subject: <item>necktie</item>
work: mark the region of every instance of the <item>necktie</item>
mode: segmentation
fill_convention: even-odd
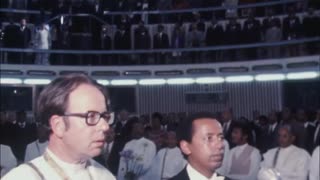
[[[108,157],[110,153],[109,150],[110,145],[108,142],[107,144],[104,155],[105,161],[105,165],[107,166]]]
[[[277,162],[278,157],[280,149],[279,147],[276,151],[273,161],[273,166],[275,169]]]
[[[223,132],[225,136],[227,132],[227,123],[224,123],[223,128]]]

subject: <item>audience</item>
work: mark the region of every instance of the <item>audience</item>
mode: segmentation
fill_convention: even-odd
[[[46,29],[50,31],[45,33],[52,37],[52,49],[85,49],[113,50],[148,49],[206,47],[224,45],[249,44],[263,42],[277,42],[319,36],[319,16],[311,5],[305,14],[295,15],[298,11],[297,6],[291,5],[285,8],[288,12],[275,16],[276,8],[268,8],[265,17],[259,17],[254,8],[247,9],[245,13],[228,17],[221,17],[218,10],[213,13],[205,12],[181,13],[177,15],[173,14],[159,14],[139,15],[126,14],[111,16],[103,13],[108,11],[149,10],[156,10],[160,3],[153,1],[134,0],[130,1],[111,1],[107,3],[103,1],[96,1],[92,3],[88,1],[73,4],[66,1],[60,0],[48,10],[53,12],[51,17],[56,17],[60,14],[65,14],[50,22]],[[214,61],[229,61],[274,58],[312,54],[317,54],[320,44],[316,42],[311,42],[304,45],[300,44],[276,46],[270,46],[263,48],[230,49],[226,51],[216,50],[214,52],[196,51],[185,53],[178,51],[170,53],[156,53],[151,57],[149,53],[133,55],[118,54],[99,56],[86,56],[80,59],[76,64],[84,64],[101,65],[154,64],[165,64],[186,62],[191,63],[206,63]],[[35,31],[33,26],[39,26],[32,16],[22,18],[20,27],[13,23],[8,24],[4,23],[2,28],[4,33],[2,46],[10,48],[30,48],[31,41],[36,45],[38,35],[40,31]],[[48,53],[37,53],[37,57],[33,57],[32,53],[7,53],[5,63],[28,63],[48,64]],[[176,9],[183,9],[195,4],[200,7],[213,3],[199,2],[192,3],[188,1],[171,1],[162,5]],[[68,16],[67,14],[81,12],[92,13],[106,22],[102,23],[96,20],[85,17]],[[70,64],[64,60],[67,55],[54,55],[50,58],[51,64]],[[149,25],[145,20],[154,21],[155,25]],[[50,49],[50,39],[48,48],[32,47],[42,49]],[[107,32],[103,31],[105,26],[108,22]],[[179,24],[174,28],[169,23]],[[31,20],[30,24],[26,24],[27,19]],[[216,5],[222,3],[217,1]],[[156,24],[163,22],[167,24]],[[140,24],[137,28],[135,24]]]
[[[229,150],[229,145],[228,141],[224,140],[224,157],[221,167],[216,169],[216,172],[231,179],[256,179],[263,180],[267,177],[275,177],[277,173],[280,173],[282,179],[305,178],[309,175],[310,180],[317,174],[318,165],[314,165],[317,153],[316,146],[319,150],[320,128],[319,120],[320,115],[319,110],[313,113],[300,109],[293,111],[288,108],[283,108],[282,112],[271,111],[268,116],[260,115],[253,125],[248,119],[243,117],[238,120],[232,113],[231,108],[227,108],[222,112],[220,120],[225,137],[234,147]],[[94,159],[107,168],[121,179],[132,171],[133,175],[137,176],[141,179],[150,177],[159,178],[170,178],[178,174],[185,166],[186,161],[182,157],[181,151],[178,146],[175,133],[178,126],[185,122],[186,114],[181,112],[177,113],[172,112],[167,114],[156,112],[150,115],[151,119],[144,117],[148,115],[141,115],[141,119],[137,117],[128,118],[132,115],[124,109],[119,111],[114,127],[109,129],[106,134],[106,143],[101,154]],[[41,155],[41,151],[47,147],[46,135],[47,129],[42,126],[30,129],[33,125],[21,119],[26,119],[25,112],[21,111],[15,113],[1,112],[0,120],[1,144],[6,145],[2,153],[6,152],[12,148],[13,162],[5,161],[5,157],[1,159],[2,172],[7,172],[6,167],[12,167],[24,161],[25,163]],[[38,140],[34,141],[26,146],[26,151],[22,153],[21,148],[17,148],[17,143],[23,142],[22,139],[26,138],[25,130],[19,130],[20,135],[12,138],[10,134],[12,130],[6,131],[10,127],[18,128],[17,126],[29,129],[28,134],[29,138],[34,136],[38,133]],[[135,159],[134,163],[140,168],[137,169],[126,169],[126,157]],[[297,142],[300,137],[305,138],[310,137],[309,146],[305,143],[300,144]],[[256,138],[256,145],[251,144],[253,132],[255,132]],[[263,154],[263,161],[260,163],[261,158],[260,154]],[[306,127],[312,127],[313,131],[309,131],[310,128],[304,129]],[[310,161],[311,152],[313,156]],[[261,168],[257,176],[260,165]]]

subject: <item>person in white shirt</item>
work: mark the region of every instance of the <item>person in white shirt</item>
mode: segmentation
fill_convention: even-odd
[[[201,112],[190,115],[183,123],[180,123],[178,133],[179,145],[181,150],[186,158],[188,162],[187,166],[178,174],[169,180],[214,180],[227,179],[216,174],[216,170],[221,166],[223,159],[224,150],[223,139],[223,133],[222,128],[216,117],[212,114],[208,112]]]
[[[2,144],[0,144],[0,179],[8,172],[17,165],[17,161],[10,147]]]
[[[37,140],[27,145],[25,157],[24,162],[27,162],[32,160],[42,155],[47,147],[48,143],[49,129],[44,126],[40,124],[37,128],[37,132],[38,138]]]
[[[274,148],[269,150],[263,155],[263,159],[264,159],[261,163],[261,168],[258,174],[258,179],[261,180],[279,178],[282,180],[307,180],[309,165],[310,161],[310,157],[309,153],[305,150],[292,144],[295,140],[295,136],[292,131],[292,126],[288,125],[283,125],[285,126],[280,127],[278,131],[278,141],[279,147]]]
[[[230,150],[228,155],[226,165],[225,164],[227,174],[225,176],[231,179],[242,180],[255,180],[259,171],[261,158],[259,150],[252,146],[248,144],[250,133],[251,135],[251,130],[247,124],[243,123],[235,123],[232,132],[232,142],[237,146]]]
[[[48,28],[50,28],[45,24],[41,24],[35,36],[35,44],[36,48],[42,50],[46,50],[50,49],[51,43],[51,37],[50,32]],[[49,65],[49,53],[44,53],[40,52],[42,53],[37,53],[36,56],[35,64],[45,65]]]
[[[143,137],[144,133],[144,127],[142,123],[137,120],[137,121],[133,123],[133,126],[131,134],[132,140],[127,143],[120,154],[121,155],[120,160],[117,177],[117,180],[124,180],[128,176],[134,176],[138,180],[144,180],[147,172],[151,165],[152,161],[156,154],[156,148],[155,144],[151,141]]]
[[[311,160],[310,164],[309,179],[310,180],[319,180],[320,178],[320,174],[319,170],[320,166],[320,146],[317,146],[314,151],[313,151]]]
[[[102,179],[115,180],[115,177],[106,169],[91,158],[100,154],[105,143],[105,134],[112,122],[111,116],[106,104],[107,97],[105,96],[103,87],[98,84],[94,80],[83,74],[70,74],[68,75],[59,77],[46,86],[43,91],[39,95],[35,110],[35,119],[50,129],[49,144],[43,155],[25,164],[23,164],[12,170],[3,177],[3,180],[15,180],[20,179],[37,180],[41,179],[52,180],[62,180],[66,179],[73,180],[83,179],[88,180],[97,180]]]
[[[167,148],[166,147],[161,149],[153,160],[150,170],[148,172],[148,179],[159,180],[165,180],[170,178],[178,174],[185,167],[187,163],[183,156],[183,155],[181,151],[177,145],[177,141],[176,134],[174,131],[170,131],[165,134]]]
[[[230,149],[229,146],[228,141],[224,139],[223,141],[224,147],[224,152],[222,165],[216,170],[217,173],[224,176],[227,174],[226,169],[227,161]]]

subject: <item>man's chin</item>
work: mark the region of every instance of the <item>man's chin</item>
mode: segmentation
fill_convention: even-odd
[[[212,162],[211,165],[211,169],[214,170],[215,170],[221,167],[222,165],[222,160],[221,162],[219,161],[215,161],[217,162]]]

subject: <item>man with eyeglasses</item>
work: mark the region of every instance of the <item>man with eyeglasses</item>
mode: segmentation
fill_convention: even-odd
[[[36,104],[35,117],[40,123],[50,129],[49,141],[48,146],[43,155],[33,160],[14,169],[5,176],[2,180],[10,180],[23,179],[27,178],[31,180],[45,179],[46,180],[69,180],[73,179],[94,180],[102,179],[111,180],[115,180],[114,176],[106,169],[101,165],[94,161],[92,157],[98,156],[102,151],[105,141],[105,134],[113,120],[106,104],[107,99],[101,86],[85,75],[79,74],[73,74],[60,77],[51,82],[41,93]]]

